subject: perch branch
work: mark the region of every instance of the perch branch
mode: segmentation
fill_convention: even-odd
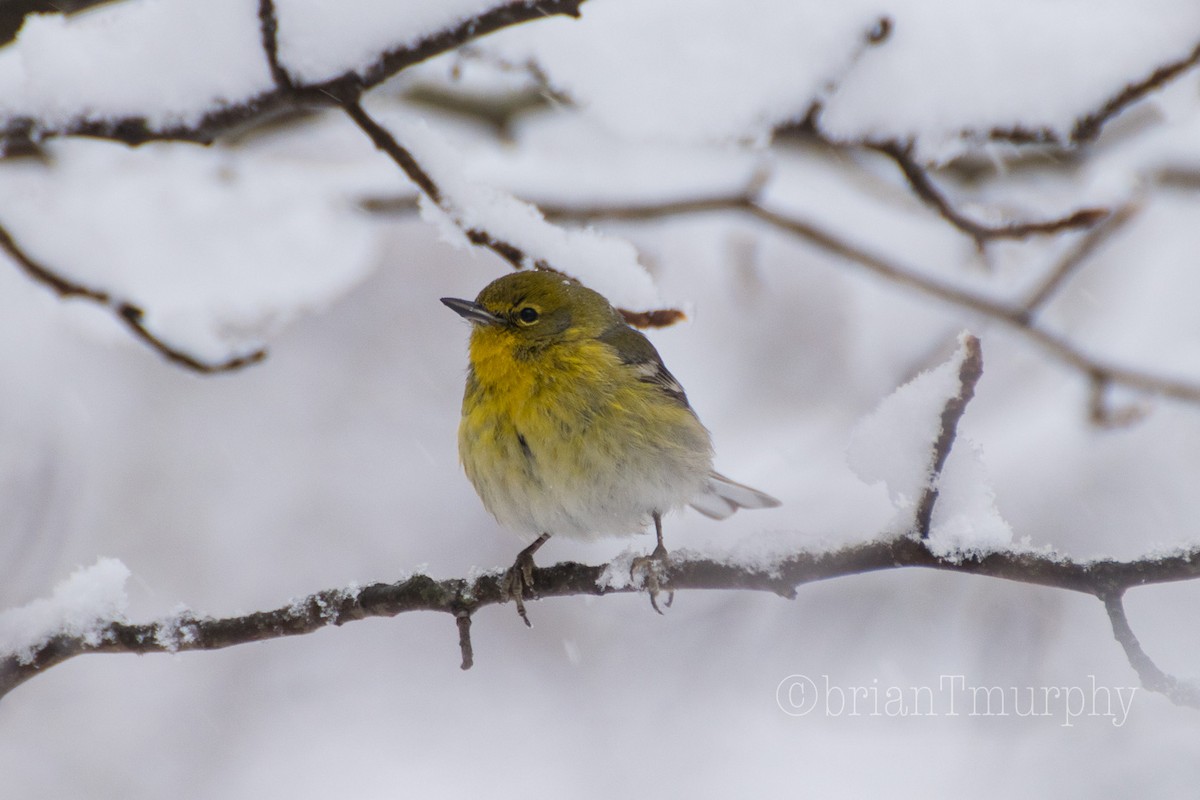
[[[471,616],[480,609],[506,602],[500,571],[469,579],[436,580],[421,574],[392,584],[378,583],[359,588],[323,590],[274,610],[218,619],[185,615],[150,623],[110,622],[95,637],[57,635],[26,653],[0,655],[0,696],[69,658],[90,653],[146,653],[215,650],[251,642],[301,635],[371,617],[390,617],[412,611],[439,611],[455,618],[464,669],[474,661],[469,636]],[[758,568],[675,552],[670,581],[675,590],[699,589],[764,591],[792,599],[799,585],[851,575],[913,567],[984,576],[1090,594],[1104,600],[1113,615],[1111,598],[1132,587],[1200,578],[1200,545],[1171,556],[1147,557],[1131,561],[1077,561],[1051,553],[1005,551],[955,560],[937,557],[915,533],[895,539],[871,541],[825,552],[799,552],[781,560],[769,573]],[[628,574],[628,564],[594,565],[565,562],[533,570],[533,586],[537,597],[595,596],[642,591],[638,586],[608,584],[609,573]],[[1118,636],[1148,689],[1158,691],[1170,686],[1145,667],[1149,660],[1138,646],[1130,650],[1131,634],[1121,612]],[[1188,696],[1168,694],[1177,703]]]

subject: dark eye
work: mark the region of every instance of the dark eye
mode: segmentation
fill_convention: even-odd
[[[527,306],[521,309],[518,313],[519,320],[526,324],[531,324],[537,321],[539,317],[539,312],[534,308]]]

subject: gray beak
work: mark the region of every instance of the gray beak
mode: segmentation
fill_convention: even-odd
[[[500,318],[488,311],[476,302],[455,298],[441,298],[441,302],[467,320],[475,324],[498,324],[504,321]]]

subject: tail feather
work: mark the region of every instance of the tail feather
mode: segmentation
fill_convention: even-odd
[[[711,472],[704,490],[690,502],[691,506],[702,514],[714,519],[725,519],[741,508],[751,509],[776,507],[780,505],[780,501],[773,497],[750,487],[733,481],[718,473]]]

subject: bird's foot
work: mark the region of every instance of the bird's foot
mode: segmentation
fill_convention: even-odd
[[[532,627],[526,611],[524,601],[525,597],[535,598],[533,571],[535,567],[532,554],[523,550],[518,556],[514,563],[506,572],[501,582],[501,591],[506,601],[511,600],[515,603],[517,612],[527,627]]]
[[[634,558],[631,565],[631,578],[636,579],[638,571],[644,573],[644,584],[648,591],[651,605],[654,610],[661,615],[663,613],[657,601],[657,596],[665,590],[669,594],[664,605],[669,608],[674,600],[674,590],[665,585],[669,582],[670,556],[661,541],[651,554]]]

